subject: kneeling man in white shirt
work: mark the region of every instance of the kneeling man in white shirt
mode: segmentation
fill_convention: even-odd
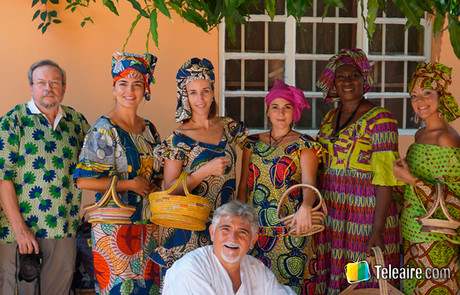
[[[220,207],[215,211],[210,229],[210,233],[213,245],[203,247],[195,250],[185,255],[179,260],[167,271],[162,294],[167,295],[201,294],[212,295],[216,294],[223,295],[231,294],[244,295],[296,294],[289,287],[279,284],[272,272],[258,259],[246,254],[256,243],[258,236],[258,222],[256,214],[251,206],[237,201],[233,201]]]

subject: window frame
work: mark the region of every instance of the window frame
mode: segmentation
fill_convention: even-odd
[[[241,97],[241,103],[240,116],[243,121],[244,115],[244,97],[265,97],[269,89],[262,91],[234,90],[225,91],[225,68],[227,60],[242,60],[240,82],[244,86],[244,60],[264,60],[265,64],[264,83],[266,89],[268,84],[268,60],[285,60],[284,82],[290,85],[295,85],[295,70],[296,60],[305,60],[328,61],[332,54],[296,53],[296,21],[292,16],[287,17],[285,8],[285,15],[275,15],[273,22],[285,22],[285,53],[264,53],[244,52],[245,44],[246,26],[241,24],[241,52],[225,52],[226,29],[224,20],[219,26],[219,87],[218,91],[219,103],[219,116],[225,116],[225,97]],[[376,19],[375,24],[384,26],[382,30],[382,55],[369,55],[369,46],[367,34],[364,28],[364,22],[361,5],[357,4],[357,17],[326,17],[316,16],[317,6],[317,1],[313,1],[313,17],[306,16],[301,18],[300,23],[313,23],[313,50],[315,50],[316,36],[316,26],[322,23],[336,23],[335,38],[335,52],[339,52],[338,29],[339,24],[357,24],[356,41],[356,46],[364,51],[370,61],[406,61],[423,61],[427,62],[431,60],[431,54],[432,40],[431,36],[432,26],[432,21],[428,21],[427,16],[421,20],[421,25],[424,29],[423,55],[408,55],[408,30],[404,31],[404,55],[385,55],[385,25],[389,24],[406,25],[406,18],[386,17],[384,14]],[[408,92],[370,92],[365,94],[366,98],[381,99],[381,106],[385,107],[385,100],[394,98],[403,99],[403,119],[402,126],[399,130],[399,134],[404,136],[413,135],[418,129],[407,129],[407,104],[410,103]],[[264,42],[268,43],[268,24],[271,20],[265,11],[265,15],[251,15],[250,22],[265,22],[265,31]],[[316,121],[316,112],[312,112],[312,129],[297,129],[303,133],[315,136],[319,130],[319,126],[314,126]],[[316,109],[316,99],[322,99],[322,92],[304,91],[305,96],[312,99],[311,109]],[[268,119],[264,114],[264,129],[251,129],[251,134],[267,131]],[[312,64],[312,85],[316,84],[316,63]],[[383,88],[385,84],[385,67],[381,67],[381,82]],[[409,81],[405,78],[403,89],[407,91]],[[405,63],[403,77],[407,77],[407,63]],[[363,15],[367,18],[367,8]],[[365,0],[364,7],[367,7],[367,0]],[[335,8],[337,16],[339,8]],[[264,111],[266,114],[266,107],[264,103]],[[265,48],[269,48],[266,43]]]

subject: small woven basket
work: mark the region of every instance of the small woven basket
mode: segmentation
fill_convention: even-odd
[[[430,232],[439,233],[456,236],[458,235],[456,231],[457,228],[460,227],[460,220],[455,218],[449,213],[445,200],[446,197],[444,193],[443,185],[440,183],[436,183],[436,199],[434,203],[424,216],[415,216],[414,218],[421,226],[422,224],[421,232]],[[448,219],[444,220],[432,218],[432,216],[440,206],[442,211]],[[412,187],[414,195],[418,196],[417,191],[414,187]],[[425,209],[423,203],[420,202],[421,206]]]
[[[386,280],[382,278],[379,278],[379,289],[369,288],[354,290],[359,284],[352,284],[345,289],[345,290],[340,293],[340,295],[400,295],[405,295],[403,293],[390,284],[388,284]],[[383,254],[380,247],[373,247],[372,249],[375,254],[375,261],[373,257],[369,257],[368,262],[373,268],[375,275],[376,271],[375,265],[381,265],[383,268],[385,265]]]
[[[319,204],[311,210],[311,215],[312,227],[303,232],[298,235],[297,234],[296,224],[289,230],[288,234],[292,236],[308,236],[323,231],[325,226],[321,225],[327,214],[327,209],[322,197],[320,193],[317,188],[311,185],[307,184],[298,184],[291,187],[285,191],[278,205],[277,210],[277,216],[280,222],[282,222],[286,226],[290,225],[294,216],[294,214],[284,217],[282,215],[283,207],[286,200],[291,192],[297,189],[305,187],[311,189],[316,193],[319,198]],[[321,207],[322,212],[318,211]]]
[[[156,192],[149,194],[150,208],[152,214],[151,221],[156,224],[162,226],[188,230],[200,231],[206,229],[206,223],[212,208],[212,202],[203,197],[195,195],[189,193],[186,183],[186,179],[189,173],[182,172],[175,184],[167,191]],[[186,196],[172,195],[171,194],[178,186],[183,180],[183,188]]]
[[[111,178],[108,188],[100,200],[94,204],[84,206],[84,209],[89,218],[88,222],[93,223],[106,223],[129,224],[133,224],[130,218],[137,208],[135,206],[129,205],[124,204],[124,203],[119,196],[116,190],[117,177],[116,175]]]

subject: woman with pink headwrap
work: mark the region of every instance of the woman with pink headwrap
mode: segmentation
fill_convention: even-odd
[[[295,237],[288,235],[288,228],[278,221],[276,210],[283,193],[291,186],[301,183],[316,185],[316,173],[323,150],[320,144],[307,135],[303,135],[293,130],[293,122],[300,119],[302,109],[309,106],[302,91],[294,87],[289,86],[277,79],[275,84],[266,97],[267,113],[272,126],[271,130],[260,134],[248,136],[243,143],[243,155],[241,179],[238,192],[238,199],[245,203],[251,204],[257,212],[259,221],[259,238],[251,254],[259,259],[272,270],[280,283],[290,286],[297,294],[313,294],[315,286],[315,276],[313,272],[316,256],[313,250],[313,241],[311,237]],[[302,231],[311,227],[311,210],[316,198],[314,192],[308,189],[293,191],[284,205],[286,214],[295,214],[291,226],[297,225],[297,232]]]

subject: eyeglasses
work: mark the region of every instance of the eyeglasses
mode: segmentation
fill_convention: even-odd
[[[57,88],[61,86],[62,85],[62,81],[58,80],[37,80],[39,81],[32,83],[37,86],[36,87],[40,89],[44,89],[47,85],[48,83],[51,88]]]

